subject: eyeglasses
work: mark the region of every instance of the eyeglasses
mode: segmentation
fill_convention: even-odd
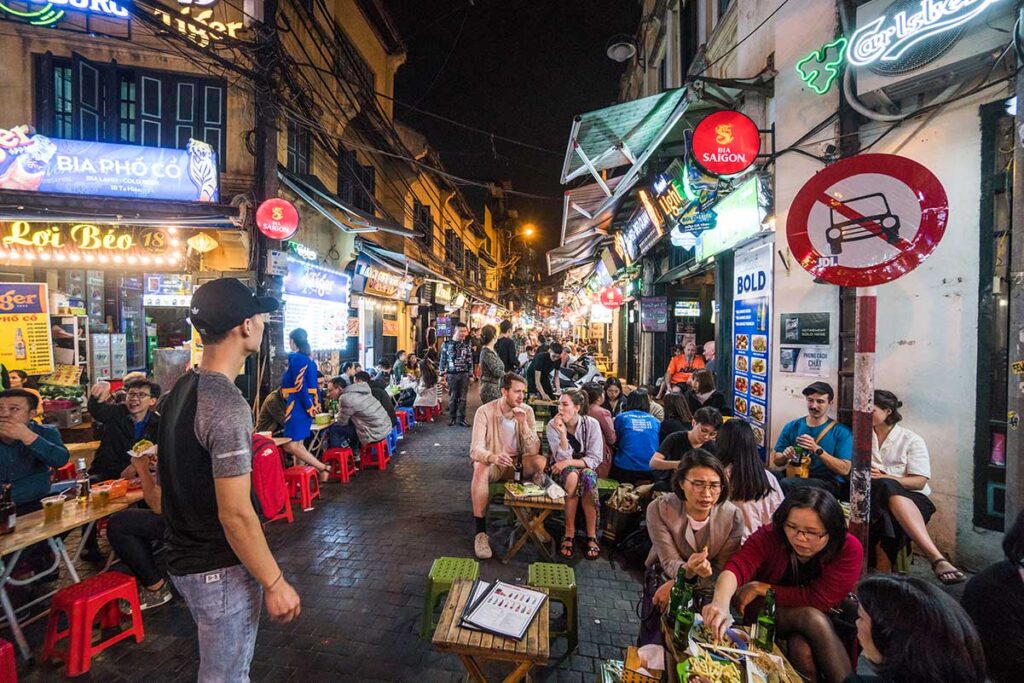
[[[716,482],[696,481],[688,479],[683,480],[687,482],[699,492],[710,491],[713,493],[721,491],[722,486],[721,482]]]
[[[151,394],[147,392],[127,392],[127,398],[132,398],[141,399],[152,398]]]
[[[801,529],[792,524],[786,523],[784,526],[785,530],[798,538],[803,537],[809,540],[820,540],[828,536],[828,532],[819,532]]]

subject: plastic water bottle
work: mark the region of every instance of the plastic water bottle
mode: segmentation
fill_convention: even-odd
[[[77,459],[76,470],[76,499],[78,504],[84,505],[88,502],[90,494],[90,485],[89,476],[84,458]]]

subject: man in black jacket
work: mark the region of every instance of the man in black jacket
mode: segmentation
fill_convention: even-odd
[[[368,373],[364,372],[360,372],[355,375],[355,380],[367,382],[370,387],[372,395],[378,400],[387,412],[393,426],[397,425],[397,420],[394,400],[387,391],[387,384],[379,380],[371,379]]]
[[[517,370],[519,365],[517,355],[515,342],[512,338],[512,323],[507,320],[503,320],[500,324],[499,328],[500,332],[500,337],[495,343],[494,349],[503,363],[506,372],[513,372]]]

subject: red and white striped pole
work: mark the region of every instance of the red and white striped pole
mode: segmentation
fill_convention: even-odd
[[[872,432],[872,420],[875,371],[877,293],[875,287],[863,287],[856,290],[856,314],[853,415],[853,452],[850,478],[850,532],[856,536],[864,548],[864,564],[861,571],[866,570],[868,553],[868,534],[870,518]]]

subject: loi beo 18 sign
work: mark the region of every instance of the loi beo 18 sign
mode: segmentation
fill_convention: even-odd
[[[50,224],[15,221],[8,223],[0,223],[0,260],[38,259],[42,261],[132,264],[173,265],[182,259],[180,241],[162,228],[138,228],[129,226],[101,225],[89,223],[73,224]]]
[[[30,375],[48,374],[54,370],[51,331],[48,307],[48,290],[46,284],[0,283],[0,362],[8,368],[21,369]]]
[[[217,158],[212,146],[200,141],[190,140],[184,150],[170,149],[50,138],[37,134],[26,124],[9,129],[0,129],[0,189],[34,192],[45,192],[139,199],[215,202],[219,199]]]
[[[710,173],[717,175],[734,175],[744,171],[754,164],[760,149],[760,133],[755,123],[748,117],[740,112],[728,110],[716,112],[704,118],[697,126],[693,133],[692,146],[694,158],[698,164]]]
[[[256,224],[262,233],[271,239],[280,240],[286,240],[293,236],[297,230],[299,222],[298,212],[294,205],[286,200],[278,198],[270,198],[261,203],[256,212]]]

